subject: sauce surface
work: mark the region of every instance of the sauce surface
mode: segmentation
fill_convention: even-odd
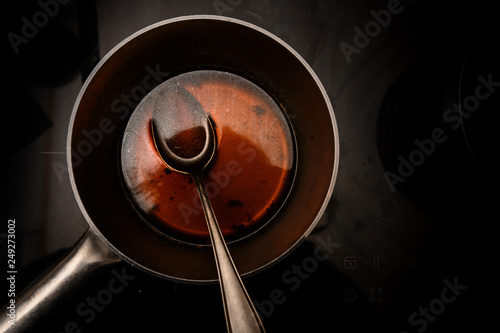
[[[210,164],[205,168],[204,182],[220,227],[227,240],[237,239],[245,236],[261,227],[272,218],[282,205],[293,181],[296,154],[291,129],[282,111],[273,99],[253,83],[239,76],[221,71],[202,70],[185,73],[168,80],[168,84],[176,84],[188,90],[198,101],[211,119],[216,134],[217,150]],[[209,236],[203,211],[196,188],[190,176],[170,170],[163,162],[155,149],[150,126],[155,94],[154,89],[137,107],[130,119],[123,139],[121,159],[124,183],[136,208],[151,226],[170,237],[193,243],[208,243]],[[186,138],[172,138],[181,141]]]

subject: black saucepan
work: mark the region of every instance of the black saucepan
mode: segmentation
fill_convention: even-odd
[[[146,94],[160,83],[179,74],[200,69],[214,69],[239,74],[255,82],[277,101],[289,118],[295,135],[298,154],[295,181],[284,206],[272,220],[252,236],[229,244],[229,249],[239,271],[243,276],[263,270],[290,252],[310,233],[321,216],[332,194],[338,166],[339,146],[337,128],[333,110],[323,86],[306,62],[288,45],[263,29],[239,20],[214,16],[189,16],[159,22],[136,33],[118,45],[104,57],[86,81],[77,99],[70,122],[67,151],[70,178],[76,199],[90,227],[80,241],[62,260],[36,281],[16,301],[16,327],[8,324],[8,310],[4,308],[0,325],[2,331],[15,330],[20,331],[38,320],[47,306],[52,306],[97,270],[123,260],[156,276],[192,283],[214,282],[217,278],[212,250],[209,246],[196,247],[161,236],[143,223],[127,196],[123,185],[120,167],[120,146],[127,122],[135,107]]]

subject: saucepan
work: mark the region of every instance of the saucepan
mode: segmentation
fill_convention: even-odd
[[[9,324],[8,310],[3,308],[0,326],[2,332],[21,331],[38,321],[44,314],[46,309],[64,300],[81,283],[97,272],[123,261],[158,277],[189,283],[214,283],[218,278],[211,247],[191,244],[172,237],[166,237],[143,221],[144,217],[136,209],[124,184],[120,154],[127,122],[142,99],[161,82],[182,74],[204,69],[223,71],[244,77],[257,85],[273,98],[286,116],[292,130],[297,153],[293,183],[282,206],[269,222],[250,235],[230,242],[228,248],[239,272],[243,277],[260,272],[293,251],[311,232],[322,215],[332,194],[338,169],[339,151],[338,132],[333,110],[324,87],[308,64],[289,46],[271,33],[246,22],[224,17],[200,15],[176,18],[157,23],[138,31],[111,50],[100,62],[86,81],[76,101],[70,121],[67,148],[67,158],[71,183],[78,204],[89,225],[88,230],[68,254],[28,287],[16,300],[16,326]]]

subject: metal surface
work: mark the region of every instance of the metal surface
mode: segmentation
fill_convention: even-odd
[[[243,283],[235,265],[232,259],[214,213],[202,179],[200,175],[194,174],[192,176],[199,193],[205,214],[212,244],[221,290],[228,332],[265,332],[264,327],[248,293]]]
[[[182,87],[170,87],[167,85],[156,87],[155,100],[155,105],[151,121],[151,130],[156,149],[168,167],[176,171],[187,174],[193,171],[199,172],[211,161],[216,151],[216,140],[213,127],[204,109],[195,97]],[[202,129],[204,135],[192,135],[183,141],[176,150],[175,143],[171,142],[173,137],[196,129]],[[178,95],[181,100],[182,106],[188,109],[182,111],[188,115],[183,114],[178,108],[177,104],[170,101],[170,99],[174,100]],[[178,114],[176,119],[176,111]]]
[[[205,111],[196,98],[183,88],[166,84],[159,86],[153,95],[155,100],[151,123],[151,130],[156,149],[166,166],[174,170],[191,176],[198,190],[206,221],[214,254],[218,277],[221,290],[228,332],[265,332],[264,328],[257,312],[246,290],[226,244],[203,181],[203,171],[215,155],[217,146],[213,127]],[[203,128],[203,135],[196,137],[189,136],[189,142],[178,143],[179,147],[175,147],[176,143],[171,143],[171,138],[184,132],[199,128]],[[197,142],[200,148],[194,150],[190,147]]]
[[[74,247],[56,264],[50,268],[29,286],[17,297],[15,305],[15,325],[8,322],[13,319],[9,317],[10,310],[5,307],[0,311],[0,331],[4,333],[25,332],[33,329],[50,312],[56,310],[79,288],[85,285],[88,280],[104,269],[109,269],[120,261],[117,255],[106,246],[102,242],[90,228]]]

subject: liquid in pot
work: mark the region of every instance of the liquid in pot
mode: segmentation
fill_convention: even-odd
[[[169,79],[167,83],[181,86],[189,91],[198,101],[211,119],[216,133],[217,149],[214,158],[205,169],[204,182],[222,232],[228,241],[244,237],[266,224],[283,205],[293,181],[296,156],[293,134],[286,116],[275,101],[255,84],[237,75],[220,71],[202,70],[185,73]],[[155,94],[154,89],[138,106],[129,120],[122,144],[121,156],[123,179],[131,199],[138,211],[153,228],[171,237],[191,243],[208,243],[209,235],[197,190],[190,176],[173,171],[165,165],[155,149],[150,126]],[[185,136],[173,139],[184,140]]]

